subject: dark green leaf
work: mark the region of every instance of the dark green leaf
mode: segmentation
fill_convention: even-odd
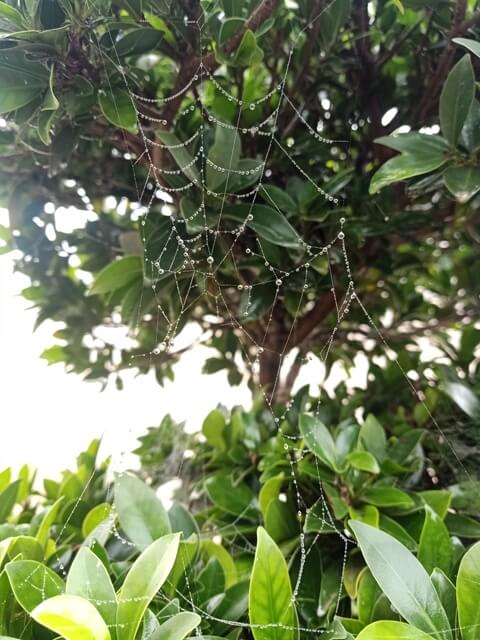
[[[445,185],[459,203],[467,203],[480,189],[480,168],[474,167],[448,167],[444,173],[444,181]]]
[[[473,100],[475,91],[475,80],[470,55],[466,54],[450,71],[444,84],[440,96],[439,111],[440,123],[442,132],[447,140],[452,146],[456,144]]]
[[[468,550],[462,559],[459,569],[457,579],[457,598],[458,618],[463,640],[477,640],[480,626],[480,609],[479,605],[480,597],[480,543],[477,543]]]
[[[98,95],[98,99],[99,105],[104,116],[110,123],[118,127],[126,129],[132,129],[136,126],[137,118],[135,107],[129,93],[123,89],[113,88],[112,90],[100,91]]]

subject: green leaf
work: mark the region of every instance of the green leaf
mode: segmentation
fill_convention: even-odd
[[[480,609],[479,605],[480,597],[480,542],[478,542],[466,552],[461,561],[457,577],[457,600],[458,618],[463,640],[477,640],[480,626]]]
[[[360,522],[350,521],[350,526],[354,532],[365,559],[375,579],[392,604],[403,618],[426,633],[436,638],[451,640],[452,637],[447,616],[428,574],[418,560],[396,539],[380,530]]]
[[[249,28],[244,34],[234,57],[234,64],[241,66],[252,66],[262,61],[264,55],[262,49],[257,44],[255,35]]]
[[[430,640],[431,636],[412,626],[401,622],[391,621],[378,621],[369,625],[362,630],[357,637],[357,640]]]
[[[445,518],[445,523],[450,533],[461,538],[480,539],[480,524],[477,520],[458,514],[448,513]]]
[[[98,609],[103,619],[111,629],[115,629],[116,615],[116,594],[107,571],[102,561],[87,547],[81,547],[78,552],[69,570],[66,583],[66,594],[83,597],[90,602]]]
[[[194,630],[201,622],[201,617],[195,613],[189,612],[180,612],[169,619],[159,626],[157,630],[152,634],[148,636],[148,640],[182,640]]]
[[[440,517],[443,521],[447,513],[450,506],[452,495],[450,491],[446,490],[428,490],[419,492],[418,494],[426,504],[430,506]]]
[[[464,47],[470,51],[479,58],[480,56],[480,43],[474,40],[465,38],[453,38],[452,41],[459,45]]]
[[[298,213],[298,206],[287,192],[272,184],[261,184],[261,194],[266,203],[287,213],[294,214]]]
[[[104,294],[112,292],[125,286],[139,277],[143,275],[143,266],[142,259],[138,256],[127,256],[116,260],[105,267],[98,273],[90,289],[90,295]]]
[[[169,148],[169,152],[176,162],[178,166],[188,178],[198,186],[202,185],[202,180],[199,172],[194,162],[194,158],[180,140],[173,133],[161,130],[157,130],[156,135],[159,140],[166,145],[174,148]]]
[[[183,533],[184,539],[188,539],[193,534],[197,535],[199,533],[198,526],[195,519],[191,514],[181,503],[174,501],[168,512],[168,516],[171,524],[171,529],[172,533]]]
[[[27,613],[31,613],[38,605],[48,598],[63,594],[65,586],[61,578],[53,571],[39,562],[28,560],[17,560],[7,564],[5,569],[13,592],[17,601],[20,605]]]
[[[18,49],[6,48],[0,50],[0,114],[7,113],[18,109],[36,100],[48,86],[49,75],[47,69],[41,63],[26,59],[24,50]]]
[[[22,481],[20,480],[16,480],[5,488],[0,495],[0,523],[4,523],[9,516],[16,502],[18,494]]]
[[[420,154],[418,155],[404,154],[394,157],[383,164],[372,177],[369,189],[370,194],[375,194],[385,187],[396,182],[402,181],[412,177],[429,173],[442,166],[446,161],[446,156],[440,153],[432,153],[430,154]]]
[[[366,451],[352,451],[347,457],[347,462],[354,468],[358,470],[367,472],[372,474],[376,474],[380,473],[380,468],[374,456],[370,453]]]
[[[357,603],[359,619],[365,624],[381,619],[390,619],[392,616],[392,610],[388,600],[381,590],[368,568],[365,566],[358,576],[357,583]]]
[[[214,558],[218,561],[222,568],[225,580],[225,586],[227,589],[237,582],[238,576],[236,566],[232,557],[222,545],[218,544],[212,540],[201,540],[201,549],[203,553],[210,558]]]
[[[153,490],[136,477],[128,474],[122,474],[116,477],[115,486],[114,501],[120,524],[123,530],[140,550],[171,531],[168,514]]]
[[[369,414],[361,426],[359,434],[359,443],[361,447],[372,454],[377,460],[381,462],[385,459],[387,446],[387,441],[383,427],[373,415]]]
[[[447,141],[439,135],[432,135],[413,132],[397,134],[380,137],[374,140],[375,143],[383,145],[402,153],[416,156],[422,154],[427,155],[443,153],[448,151],[449,146]]]
[[[460,142],[465,148],[471,152],[476,151],[480,146],[480,104],[478,100],[474,99],[472,103],[460,135]]]
[[[473,69],[469,54],[466,54],[450,71],[444,84],[440,95],[439,110],[440,123],[442,132],[447,140],[452,146],[456,144],[473,100],[475,91],[475,81]]]
[[[140,28],[131,30],[119,40],[115,42],[115,55],[121,58],[124,57],[142,54],[156,49],[164,37],[162,32],[151,28]]]
[[[209,444],[213,447],[223,452],[226,448],[226,443],[223,434],[226,424],[226,419],[222,412],[217,409],[214,409],[208,414],[203,423],[202,428],[202,432]]]
[[[431,574],[431,580],[439,596],[441,602],[446,612],[452,628],[455,626],[456,610],[456,590],[454,585],[442,570],[435,568]]]
[[[380,514],[379,528],[386,532],[395,538],[411,551],[416,551],[417,547],[417,544],[414,538],[410,535],[406,529],[393,519],[383,514]]]
[[[474,167],[448,167],[445,171],[443,176],[445,185],[459,203],[467,203],[480,189],[480,168]]]
[[[208,478],[205,484],[206,491],[211,501],[218,507],[224,511],[235,515],[247,517],[255,512],[254,507],[255,495],[248,485],[243,482],[236,483],[230,475],[224,472],[220,472]]]
[[[440,389],[444,392],[470,417],[474,419],[480,419],[480,401],[471,388],[459,380],[446,378],[448,379],[443,379],[440,385]]]
[[[1,1],[0,4],[0,31],[4,31],[8,33],[19,30],[20,31],[28,27],[21,13],[16,9],[5,2]]]
[[[228,187],[235,175],[233,171],[237,168],[241,152],[241,144],[240,137],[235,129],[231,129],[220,126],[216,126],[215,139],[213,146],[209,150],[206,166],[206,181],[207,187],[213,191],[216,191],[220,185],[226,184],[226,189],[228,192]],[[225,169],[223,171],[215,167]]]
[[[257,544],[251,578],[249,596],[249,619],[255,640],[294,640],[295,636],[296,616],[295,608],[292,599],[292,591],[287,564],[279,548],[263,528],[259,527],[257,531]],[[261,627],[267,625],[265,629]]]
[[[122,630],[122,640],[134,640],[141,623],[144,614],[150,602],[164,583],[174,565],[179,545],[180,534],[169,534],[153,542],[139,557],[132,566],[118,596],[117,619],[117,628]]]
[[[436,568],[440,569],[449,576],[453,560],[453,549],[448,530],[443,521],[431,508],[426,507],[424,524],[421,533],[419,545],[418,558],[429,574]]]
[[[223,216],[227,219],[231,219],[244,224],[254,230],[259,236],[277,245],[292,248],[299,248],[301,245],[301,239],[295,230],[290,224],[283,214],[272,208],[265,205],[258,205],[241,204],[225,206]],[[252,220],[247,219],[249,215],[253,216]]]
[[[299,421],[300,431],[307,446],[324,464],[338,472],[340,471],[335,444],[333,439],[329,431],[318,418],[307,415],[301,415]]]
[[[409,508],[414,505],[413,499],[409,495],[397,488],[388,486],[378,486],[374,487],[369,487],[362,492],[361,498],[365,501],[370,503],[378,507],[386,507]]]
[[[68,595],[60,595],[44,601],[32,611],[31,615],[34,620],[58,634],[67,640],[110,640],[111,637],[108,628],[99,613],[91,603],[80,597]]]
[[[281,488],[285,481],[284,474],[282,473],[278,475],[271,478],[264,484],[260,490],[259,495],[259,506],[263,516],[265,517],[266,511],[270,502],[278,498]]]
[[[36,537],[37,541],[45,548],[47,544],[49,536],[50,528],[54,524],[61,505],[63,504],[64,498],[62,495],[48,510],[42,520],[37,532]]]
[[[54,86],[55,68],[53,64],[50,70],[49,85],[39,114],[38,127],[38,132],[41,139],[45,145],[49,145],[51,142],[51,128],[55,113],[59,109],[60,104],[54,92]]]
[[[109,517],[112,511],[112,506],[108,503],[100,503],[90,510],[84,519],[82,526],[82,535],[86,538],[104,521]]]
[[[136,110],[130,95],[126,90],[115,88],[112,90],[105,91],[103,90],[99,91],[98,98],[98,102],[101,110],[105,118],[114,126],[126,129],[134,129],[137,123],[137,117]]]
[[[324,49],[329,49],[339,40],[339,32],[349,17],[351,9],[351,0],[334,0],[325,6],[327,7],[321,13],[319,17],[320,23],[320,28],[319,33],[321,42]]]

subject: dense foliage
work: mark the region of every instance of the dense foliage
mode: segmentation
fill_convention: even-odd
[[[321,408],[306,413],[308,402],[303,393],[297,402],[295,419],[283,424],[279,435],[265,410],[249,414],[238,410],[229,418],[216,409],[204,420],[203,437],[191,437],[195,456],[184,455],[184,464],[193,466],[192,474],[183,474],[189,507],[175,500],[167,511],[154,491],[131,473],[108,477],[106,464],[97,464],[98,441],[79,457],[77,471],[64,473],[60,481],[45,480],[42,492],[33,488],[34,475],[26,466],[15,480],[9,468],[0,474],[0,632],[2,638],[88,640],[181,640],[193,632],[203,637],[253,638],[257,640],[290,640],[315,637],[320,632],[331,640],[384,638],[408,640],[475,638],[478,615],[480,544],[479,484],[472,479],[447,487],[424,466],[430,450],[427,434],[418,429],[389,434],[371,414],[361,425],[345,420],[335,429],[328,429],[319,418],[326,416]]]
[[[302,238],[319,247],[335,239],[343,215],[352,275],[358,296],[377,323],[384,316],[387,341],[395,348],[418,348],[416,339],[427,332],[444,342],[450,329],[473,324],[478,303],[478,238],[475,231],[480,183],[478,161],[480,108],[476,96],[478,12],[474,0],[392,1],[335,0],[327,5],[316,0],[244,2],[145,0],[78,2],[71,0],[8,0],[0,4],[0,110],[7,122],[1,129],[2,197],[10,211],[11,231],[3,229],[4,249],[19,248],[17,266],[32,282],[23,293],[38,310],[38,323],[50,317],[64,324],[43,356],[91,379],[115,378],[121,387],[123,370],[130,365],[145,373],[153,368],[159,381],[172,375],[172,366],[184,349],[168,344],[188,321],[201,328],[201,341],[215,349],[204,370],[228,370],[232,385],[253,374],[250,364],[258,362],[257,379],[270,390],[284,356],[295,348],[294,366],[276,395],[281,401],[287,395],[307,352],[325,357],[324,347],[336,323],[332,278],[338,303],[349,293],[349,280],[340,243],[311,261],[305,295],[301,295],[306,273],[294,271],[310,257]],[[165,216],[165,190],[181,188],[201,174],[203,188],[170,192],[168,211],[178,223],[183,241],[193,241],[200,228],[189,217],[205,197],[205,225],[214,232],[222,209],[222,230],[233,230],[245,216],[245,202],[253,203],[253,220],[236,239],[232,255],[227,234],[216,245],[217,279],[209,279],[206,249],[198,244],[198,266],[191,272],[168,242],[172,224]],[[368,356],[384,352],[384,344],[355,300],[328,349],[327,367],[340,357],[344,363],[368,346]],[[278,108],[277,130],[261,188],[246,200],[240,197],[255,187],[255,169],[266,155],[270,138],[250,132]],[[222,204],[212,193],[222,189],[224,179],[214,166],[230,171],[229,195]],[[291,272],[277,293],[270,269]],[[118,344],[116,328],[135,326],[133,338]],[[339,200],[337,207],[312,185],[312,181]],[[204,150],[196,135],[203,119]],[[216,123],[239,125],[240,135]],[[325,145],[318,136],[346,142]],[[259,240],[266,260],[254,254]],[[159,184],[164,195],[153,197]],[[158,349],[166,335],[166,350]]]

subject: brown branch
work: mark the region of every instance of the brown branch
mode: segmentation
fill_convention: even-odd
[[[323,297],[319,299],[312,309],[304,316],[299,320],[286,345],[285,350],[300,346],[309,336],[315,329],[330,313],[335,307],[335,296],[333,291],[328,291]],[[336,292],[337,300],[341,299],[342,295]]]

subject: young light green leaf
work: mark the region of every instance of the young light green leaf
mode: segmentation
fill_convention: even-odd
[[[59,595],[44,601],[33,610],[31,615],[34,620],[58,634],[67,640],[111,640],[110,632],[100,614],[90,602],[78,596],[66,595]]]
[[[99,611],[103,619],[111,629],[115,629],[116,615],[116,594],[106,568],[100,559],[87,547],[81,547],[78,552],[71,566],[67,577],[66,586],[66,594],[79,596],[91,602]]]
[[[357,640],[431,640],[431,636],[415,627],[402,622],[392,621],[378,621],[369,625],[362,630],[357,637]]]
[[[48,541],[49,534],[50,528],[54,523],[60,508],[63,502],[64,498],[62,495],[48,510],[43,518],[36,534],[36,538],[40,545],[41,545],[45,548]]]
[[[189,612],[181,612],[173,616],[158,627],[153,634],[148,637],[148,640],[182,640],[192,632],[201,622],[201,617],[195,613]]]
[[[437,593],[446,612],[452,628],[455,626],[456,610],[456,591],[455,586],[441,569],[435,568],[431,574],[431,579]]]
[[[463,640],[477,640],[480,627],[480,609],[479,605],[480,599],[480,542],[478,542],[466,552],[461,561],[457,577],[457,599],[458,619]]]
[[[188,150],[173,133],[162,130],[157,130],[156,135],[157,137],[163,144],[168,145],[170,153],[183,173],[193,182],[198,185],[202,184],[201,178],[193,157]]]
[[[418,554],[418,558],[429,574],[436,568],[440,569],[449,576],[453,560],[453,548],[448,530],[443,521],[430,507],[426,507],[425,512],[425,519],[420,538]]]
[[[358,470],[367,472],[372,474],[376,474],[380,473],[380,468],[374,456],[370,453],[366,451],[352,451],[347,457],[347,462],[354,468]]]
[[[138,278],[143,276],[143,263],[141,257],[132,255],[123,257],[112,262],[102,269],[97,275],[89,292],[91,295],[106,294],[121,288]]]
[[[378,529],[357,521],[350,521],[349,524],[355,535],[367,564],[375,579],[392,604],[402,617],[410,623],[431,636],[440,640],[451,640],[452,636],[447,616],[428,574],[419,561],[399,542],[393,537]]]
[[[361,495],[361,499],[378,507],[385,507],[408,508],[413,507],[414,503],[411,497],[403,491],[395,487],[387,486],[372,486],[365,489]]]
[[[475,89],[475,81],[473,69],[471,62],[470,55],[466,54],[450,71],[445,82],[440,96],[439,109],[439,113],[441,129],[445,137],[452,146],[456,144],[465,121],[474,97]]]
[[[101,503],[92,508],[85,517],[82,524],[82,535],[86,538],[103,522],[109,517],[112,511],[112,505],[108,503]]]
[[[114,495],[114,501],[120,524],[123,530],[139,549],[142,549],[164,535],[170,533],[171,529],[168,514],[153,490],[136,477],[128,474],[122,474],[116,477]]]
[[[293,248],[299,248],[301,245],[301,240],[298,234],[282,213],[271,207],[259,204],[252,205],[246,204],[226,205],[223,213],[224,217],[242,223],[251,228],[262,238],[271,242],[276,245]],[[250,220],[248,216],[253,216]]]
[[[168,534],[152,543],[137,559],[131,568],[118,595],[118,600],[116,624],[118,629],[122,629],[122,640],[134,640],[141,623],[144,614],[149,604],[158,591],[163,585],[174,565],[180,541],[180,534]]]
[[[7,575],[13,592],[17,601],[24,610],[30,613],[42,602],[46,599],[62,594],[65,588],[63,580],[53,571],[40,562],[29,560],[17,561],[8,563],[5,569]]]
[[[208,414],[203,423],[202,428],[202,432],[210,445],[222,451],[226,450],[226,443],[223,434],[226,425],[226,421],[225,417],[221,411],[217,409],[214,409]]]
[[[294,640],[295,636],[296,616],[295,608],[292,599],[292,591],[287,564],[280,550],[264,529],[260,526],[257,531],[257,544],[254,563],[251,576],[249,596],[249,618],[253,635],[256,640]]]
[[[98,102],[101,110],[105,118],[114,126],[126,129],[132,129],[136,126],[137,120],[136,110],[130,95],[126,90],[115,88],[114,89],[105,91],[101,90],[98,95]]]
[[[387,441],[384,428],[372,414],[369,414],[361,426],[359,434],[359,444],[361,448],[371,453],[378,461],[383,462],[386,455]]]

